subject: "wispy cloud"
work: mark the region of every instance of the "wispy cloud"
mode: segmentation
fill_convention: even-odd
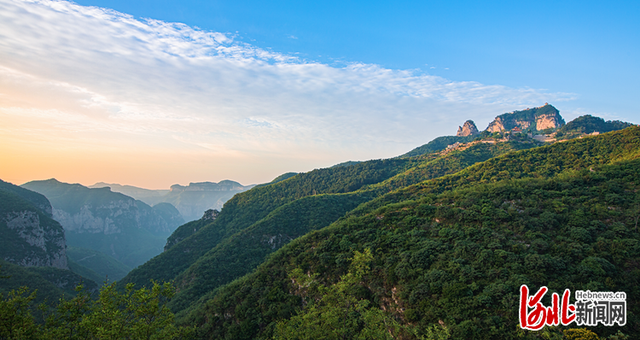
[[[51,135],[61,128],[79,139],[85,138],[78,131],[94,131],[97,135],[115,133],[128,136],[127,141],[144,145],[150,139],[180,148],[176,143],[190,144],[210,150],[223,150],[226,155],[274,154],[291,161],[316,155],[315,164],[329,165],[344,158],[361,159],[394,156],[440,135],[454,132],[456,127],[467,119],[475,119],[479,126],[497,114],[529,106],[572,99],[574,95],[527,88],[513,88],[470,81],[458,82],[412,70],[393,70],[370,64],[353,63],[340,67],[299,59],[296,55],[269,51],[234,40],[234,34],[204,31],[178,23],[169,23],[151,19],[140,19],[108,9],[82,6],[66,1],[37,0],[33,1],[0,0],[0,110],[0,114],[24,122],[49,122]]]

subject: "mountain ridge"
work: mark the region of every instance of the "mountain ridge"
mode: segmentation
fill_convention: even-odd
[[[565,249],[572,249],[570,235],[580,244],[594,248],[597,234],[605,237],[600,242],[615,244],[616,232],[626,237],[624,242],[638,242],[638,231],[627,224],[633,212],[618,214],[618,204],[628,207],[640,198],[633,188],[639,181],[637,169],[640,159],[640,128],[633,128],[507,154],[467,168],[462,172],[428,180],[387,194],[374,203],[367,203],[329,226],[295,239],[274,253],[254,271],[217,290],[180,320],[184,323],[198,325],[202,338],[271,338],[277,321],[286,319],[305,310],[304,297],[292,282],[291,273],[296,267],[310,277],[318,273],[322,285],[329,285],[346,272],[353,251],[369,247],[374,253],[373,274],[362,288],[375,308],[383,308],[405,324],[418,324],[424,327],[440,322],[450,328],[455,338],[501,338],[513,336],[517,325],[517,294],[519,286],[524,283],[534,286],[549,284],[552,289],[581,289],[591,282],[598,270],[597,283],[604,286],[607,276],[616,277],[618,288],[595,286],[591,289],[622,289],[635,295],[631,271],[618,278],[628,260],[624,257],[612,257],[602,248],[592,257],[580,254],[573,258],[558,258]],[[518,160],[523,168],[539,168],[536,173],[526,174],[511,166]],[[544,235],[557,232],[563,246],[553,246],[554,238]],[[598,208],[600,198],[609,204],[617,203],[612,209]],[[625,185],[616,191],[625,199],[609,194],[608,188]],[[573,159],[565,160],[568,150],[580,151]],[[548,282],[546,275],[559,275],[563,280]],[[640,248],[632,247],[629,256],[640,256]],[[622,330],[636,335],[635,325]],[[557,257],[562,264],[558,268],[550,266]],[[599,328],[599,332],[612,333],[612,330]],[[489,271],[481,268],[489,260]],[[514,168],[513,172],[501,173],[507,168]],[[629,320],[629,324],[638,325],[638,320]],[[575,275],[576,284],[567,275]],[[499,301],[513,301],[503,306]],[[589,224],[589,218],[600,222]],[[563,228],[563,220],[571,223]],[[565,159],[564,165],[555,165]]]
[[[112,257],[130,268],[134,268],[161,252],[165,242],[165,238],[177,227],[184,222],[175,208],[164,206],[153,208],[142,202],[121,193],[113,192],[108,188],[88,188],[79,184],[62,183],[54,179],[42,181],[33,181],[23,184],[22,187],[41,193],[51,201],[53,216],[64,228],[68,246],[89,248]]]
[[[174,184],[167,190],[153,190],[127,185],[112,184],[99,182],[89,187],[94,188],[99,188],[110,187],[112,191],[122,193],[142,201],[151,206],[155,206],[161,203],[167,203],[173,205],[180,213],[185,221],[191,221],[198,220],[205,211],[211,209],[215,209],[220,210],[225,202],[238,193],[251,189],[255,185],[242,185],[236,181],[228,180],[223,180],[217,183],[215,182],[192,182],[185,186],[178,184]]]

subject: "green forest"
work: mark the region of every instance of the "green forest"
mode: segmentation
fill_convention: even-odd
[[[302,173],[289,173],[234,196],[214,218],[193,221],[180,226],[169,238],[164,252],[136,268],[117,282],[64,292],[47,299],[49,307],[35,308],[46,300],[38,297],[42,289],[6,288],[2,290],[3,316],[13,310],[20,314],[2,318],[2,338],[20,338],[7,331],[9,317],[20,318],[28,338],[50,338],[139,339],[144,338],[255,339],[640,339],[640,230],[640,127],[585,118],[576,123],[570,122],[557,131],[582,137],[548,145],[525,137],[500,142],[491,136],[442,138],[397,158],[358,162]],[[548,326],[538,332],[521,330],[518,317],[519,287],[525,283],[533,292],[544,285],[555,293],[580,290],[626,292],[626,320],[625,326]],[[18,274],[13,265],[3,262],[1,283]],[[88,257],[72,247],[68,255],[76,260]],[[446,143],[463,142],[459,148],[446,149]],[[96,326],[105,322],[110,325],[123,324],[120,329]],[[592,124],[599,135],[589,136]],[[549,293],[542,302],[550,306]]]
[[[630,302],[638,298],[639,256],[637,221],[640,216],[639,176],[640,128],[634,127],[620,132],[513,153],[470,167],[463,171],[394,191],[360,207],[332,225],[294,240],[271,256],[252,273],[221,288],[204,305],[190,313],[184,324],[197,324],[203,338],[271,338],[280,323],[304,312],[306,303],[289,277],[299,271],[318,278],[324,286],[335,284],[346,273],[355,253],[370,249],[373,256],[371,282],[362,282],[357,293],[401,324],[417,327],[421,335],[443,323],[452,338],[539,338],[542,333],[522,332],[517,327],[518,289],[521,284],[537,287],[545,285],[555,292],[566,288],[599,291],[625,291]],[[633,337],[638,335],[637,304],[628,303],[628,324],[622,328],[595,327],[592,331],[602,336],[613,336],[618,330]],[[532,169],[526,173],[513,164],[517,162]]]

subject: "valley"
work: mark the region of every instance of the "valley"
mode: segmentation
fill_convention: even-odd
[[[247,187],[231,181],[192,184],[161,192],[100,182],[91,188],[52,180],[28,182],[20,187],[3,183],[3,231],[7,245],[3,259],[10,270],[27,270],[46,279],[42,267],[57,268],[99,284],[98,278],[108,277],[119,292],[131,287],[152,289],[154,282],[171,282],[176,292],[166,303],[179,327],[193,328],[193,337],[201,339],[255,339],[320,338],[326,329],[335,329],[334,338],[469,338],[486,339],[517,338],[538,339],[538,334],[518,329],[519,286],[525,284],[536,290],[543,285],[552,290],[624,291],[627,295],[627,324],[623,327],[588,327],[603,338],[615,335],[618,330],[632,338],[640,335],[640,311],[634,301],[640,297],[637,282],[640,272],[640,233],[637,226],[640,209],[640,126],[585,115],[565,124],[556,107],[549,105],[501,114],[481,132],[470,119],[458,129],[457,136],[443,136],[395,158],[355,162],[299,173],[287,173],[268,183]],[[26,237],[27,233],[10,234],[18,227],[32,231],[36,220],[47,225],[33,235],[51,235],[46,242]],[[548,329],[549,334],[561,337],[566,327]],[[205,199],[202,192],[222,193]],[[221,199],[225,202],[219,210],[212,207]]]

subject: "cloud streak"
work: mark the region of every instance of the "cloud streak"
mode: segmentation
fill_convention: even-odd
[[[268,155],[279,159],[284,167],[298,163],[311,167],[343,160],[388,157],[402,153],[448,131],[452,134],[456,126],[470,117],[481,125],[497,114],[519,108],[573,99],[573,95],[526,88],[517,89],[499,85],[487,85],[472,81],[458,82],[412,70],[393,70],[370,64],[354,63],[339,67],[301,59],[294,55],[269,51],[234,40],[233,34],[205,31],[182,24],[137,18],[108,9],[82,6],[66,1],[30,1],[0,0],[3,9],[0,13],[0,115],[17,121],[49,126],[51,134],[67,133],[66,138],[75,138],[81,143],[88,133],[110,145],[116,137],[143,149],[150,141],[173,149],[200,148],[214,156],[245,158]],[[19,134],[15,132],[11,143],[19,143]],[[250,161],[241,161],[238,166],[251,166]],[[39,134],[47,128],[38,126]]]

